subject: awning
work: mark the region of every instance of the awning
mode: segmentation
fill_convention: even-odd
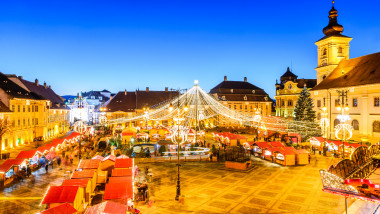
[[[60,203],[71,203],[75,201],[75,198],[77,194],[77,192],[79,188],[78,186],[50,186],[45,195],[41,203],[41,204]]]
[[[18,166],[22,164],[25,160],[26,159],[10,159],[6,160],[1,166],[0,164],[0,172],[4,172],[4,173],[9,171],[13,166]]]
[[[16,159],[25,159],[23,160],[33,158],[38,152],[37,150],[31,150],[27,151],[22,151],[17,155]]]

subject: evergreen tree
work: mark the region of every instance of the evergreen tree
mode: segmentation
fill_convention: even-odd
[[[303,90],[302,90],[295,106],[294,113],[295,118],[293,118],[297,121],[305,121],[314,122],[314,121],[316,117],[315,112],[313,108],[314,108],[313,100],[311,99],[309,91],[308,91],[305,86]]]

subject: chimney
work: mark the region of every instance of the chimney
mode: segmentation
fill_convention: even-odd
[[[44,83],[44,87],[46,90],[47,86],[46,82],[44,82]]]
[[[244,77],[244,82],[247,82],[247,77]]]
[[[125,89],[125,95],[127,95],[127,90]],[[111,98],[111,99],[113,99]],[[112,97],[112,96],[111,96]]]
[[[48,85],[48,88],[51,89],[51,85]]]
[[[18,77],[21,81],[23,78],[22,76],[18,76]]]
[[[227,76],[224,76],[224,81],[227,81]]]
[[[146,87],[146,92],[149,92],[149,87]]]
[[[39,83],[38,79],[35,79],[35,83],[38,87]]]
[[[168,92],[168,87],[165,87],[165,92]]]

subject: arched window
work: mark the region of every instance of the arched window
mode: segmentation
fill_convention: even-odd
[[[326,77],[326,76],[325,74],[322,78],[323,81]]]
[[[325,47],[322,52],[322,56],[326,56],[327,54],[327,49]]]
[[[338,53],[343,53],[343,48],[341,47],[338,48]]]
[[[374,121],[373,124],[373,132],[380,132],[380,121]]]
[[[340,120],[339,119],[335,119],[334,122],[334,127],[338,125],[339,123],[340,125]]]
[[[353,120],[352,123],[353,129],[355,130],[359,130],[359,122],[357,120]]]

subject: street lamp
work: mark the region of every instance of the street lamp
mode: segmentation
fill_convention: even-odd
[[[335,128],[335,134],[336,138],[341,139],[339,135],[341,132],[342,134],[343,148],[343,160],[345,156],[345,144],[344,146],[345,141],[351,138],[352,136],[352,125],[345,123],[350,120],[349,114],[348,113],[349,109],[348,104],[348,95],[349,90],[337,90],[339,103],[338,102],[337,110],[341,113],[337,116],[337,120],[338,118],[340,122]],[[347,138],[346,133],[349,133],[348,137]]]
[[[320,122],[321,128],[322,126],[323,134],[323,138],[327,138],[327,128],[329,127],[329,123],[327,109],[325,101],[325,97],[323,100],[324,103],[323,104],[321,116],[322,116]]]
[[[80,116],[80,127],[79,132],[80,136],[79,145],[79,152],[78,157],[80,161],[81,157],[81,148],[82,134],[82,130],[83,132],[82,127],[83,122],[82,119],[82,111],[84,107],[83,98],[81,94],[81,92],[78,97],[78,105]]]

